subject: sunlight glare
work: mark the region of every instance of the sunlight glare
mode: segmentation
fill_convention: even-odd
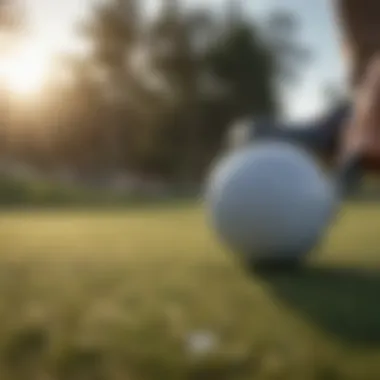
[[[48,58],[47,51],[34,45],[30,44],[31,45],[24,45],[12,54],[4,58],[0,64],[0,75],[2,79],[11,92],[18,95],[31,95],[36,93],[41,90],[44,85],[47,78],[48,64]]]

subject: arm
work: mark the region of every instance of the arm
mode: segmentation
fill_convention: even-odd
[[[332,2],[338,24],[341,30],[341,35],[343,51],[346,57],[350,72],[351,80],[352,84],[356,87],[365,72],[370,59],[380,48],[380,1],[376,0],[333,0]]]
[[[355,186],[359,181],[361,176],[364,171],[380,172],[380,110],[379,106],[380,102],[380,56],[375,56],[368,64],[366,69],[357,88],[355,102],[352,114],[345,124],[345,126],[339,137],[338,171],[337,176],[342,191],[344,195],[355,190]]]

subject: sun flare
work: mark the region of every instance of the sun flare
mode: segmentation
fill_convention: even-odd
[[[2,59],[0,63],[0,73],[1,79],[12,93],[19,95],[33,95],[39,92],[45,84],[47,77],[49,66],[49,58],[46,50],[33,44],[28,45],[24,45],[12,53]]]

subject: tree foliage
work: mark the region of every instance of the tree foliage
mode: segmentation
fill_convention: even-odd
[[[79,26],[78,33],[89,46],[89,54],[85,57],[72,57],[66,63],[66,70],[70,71],[73,82],[55,93],[55,102],[63,105],[55,146],[62,162],[69,162],[89,172],[108,172],[112,169],[125,169],[142,173],[159,175],[174,180],[191,181],[198,180],[220,148],[229,125],[236,119],[253,117],[257,115],[273,115],[278,114],[277,81],[284,76],[293,78],[300,62],[304,59],[305,51],[295,38],[298,25],[284,13],[268,19],[263,27],[245,16],[243,11],[232,0],[226,9],[227,18],[206,8],[188,9],[181,0],[162,1],[162,6],[153,19],[144,18],[144,2],[140,0],[110,0],[94,7],[91,17]],[[52,123],[51,116],[45,123]],[[272,27],[275,19],[277,28]]]

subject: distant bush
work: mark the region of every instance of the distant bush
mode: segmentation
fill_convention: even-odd
[[[1,178],[0,181],[0,205],[10,205],[22,203],[26,202],[31,199],[31,189],[22,181]]]
[[[62,185],[43,181],[35,181],[19,180],[11,178],[0,178],[0,206],[5,207],[16,207],[20,206],[31,207],[48,207],[71,206],[112,206],[137,205],[157,203],[169,203],[173,201],[184,200],[196,198],[198,192],[193,189],[188,190],[176,187],[169,191],[156,193],[152,192],[118,192],[102,189],[95,189]]]

